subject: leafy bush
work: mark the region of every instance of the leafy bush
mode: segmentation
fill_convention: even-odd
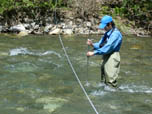
[[[149,24],[152,19],[152,0],[105,0],[104,3],[105,4],[101,6],[101,11],[106,14],[110,14],[114,16],[118,16],[125,17],[132,21],[135,21],[136,22],[136,26],[141,27],[143,27],[147,29]]]
[[[75,13],[75,17],[79,17],[84,19],[85,20],[86,20],[92,16],[96,17],[101,14],[108,14],[114,16],[121,16],[127,18],[132,21],[134,21],[136,22],[136,26],[141,26],[146,28],[147,29],[152,19],[152,0],[87,0],[87,2],[84,0],[57,0],[57,2],[56,4],[56,0],[0,0],[0,15],[3,15],[7,22],[10,19],[14,18],[14,20],[18,20],[18,19],[20,15],[25,16],[19,13],[22,12],[26,12],[26,15],[33,17],[38,18],[43,15],[58,8],[59,12],[63,10],[63,8],[66,8]]]
[[[62,0],[57,0],[57,2],[56,4],[56,0],[0,0],[0,14],[1,14],[5,11],[9,11],[13,9],[24,8],[34,8],[38,7],[40,8],[44,7],[43,8],[45,7],[49,9],[54,9],[58,6],[59,7],[61,6]]]

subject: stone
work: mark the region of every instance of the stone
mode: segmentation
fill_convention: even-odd
[[[69,35],[73,34],[73,30],[71,29],[63,29],[63,34],[65,34]]]
[[[38,30],[39,29],[39,25],[35,25],[34,28],[34,30]]]
[[[15,32],[25,31],[26,30],[24,26],[22,25],[24,24],[21,24],[13,26],[10,28],[10,31]]]
[[[74,22],[70,21],[69,20],[68,25],[72,26],[74,24],[72,23]]]
[[[30,29],[31,28],[30,24],[23,24],[23,25],[26,29]]]
[[[44,32],[48,33],[49,32],[52,27],[53,29],[53,25],[51,24],[49,25],[48,25],[44,28]]]
[[[0,25],[0,32],[2,32],[3,28],[4,27]]]
[[[21,37],[29,35],[28,34],[28,32],[26,31],[23,31],[19,32],[20,33],[16,35],[19,37]]]
[[[34,22],[30,24],[32,25],[31,26],[34,28],[34,26],[37,24]]]
[[[8,56],[9,54],[5,52],[0,52],[0,56]]]
[[[24,112],[25,111],[24,107],[20,107],[16,108],[17,111]]]
[[[33,31],[33,34],[40,35],[42,35],[44,33],[40,31]]]
[[[142,48],[141,47],[140,45],[133,45],[133,47],[132,45],[130,49],[134,50],[138,50]]]
[[[32,23],[33,21],[33,19],[25,18],[24,18],[25,23]]]
[[[43,109],[46,110],[51,113],[52,112],[56,110],[56,109],[60,107],[65,103],[68,101],[65,99],[53,97],[42,97],[44,98],[40,98],[35,101],[36,103],[40,104],[44,104]]]
[[[91,27],[91,22],[87,22],[89,21],[83,23],[88,27]]]
[[[49,32],[49,35],[56,35],[60,33],[61,31],[61,29],[57,28]]]

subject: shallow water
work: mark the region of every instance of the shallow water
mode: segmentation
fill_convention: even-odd
[[[31,35],[23,38],[15,38],[15,36],[10,36],[0,35],[0,67],[0,112],[3,114],[69,114],[96,114],[92,108],[86,98],[68,64],[65,56],[61,46],[59,42],[58,36],[35,36]],[[63,41],[68,54],[75,69],[89,96],[100,114],[151,114],[152,110],[152,61],[152,48],[151,41],[152,43],[152,38],[136,38],[132,36],[124,37],[123,39],[123,43],[120,54],[121,54],[121,68],[119,80],[119,87],[116,89],[110,88],[106,86],[102,83],[100,83],[100,66],[101,56],[95,56],[90,58],[89,61],[88,71],[89,75],[87,77],[87,59],[85,55],[87,50],[86,42],[87,38],[93,38],[96,42],[101,36],[62,36]]]

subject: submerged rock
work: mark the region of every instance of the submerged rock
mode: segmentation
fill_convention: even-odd
[[[16,108],[17,111],[24,112],[25,111],[24,107],[20,107]]]
[[[7,56],[10,55],[6,52],[0,52],[0,56]]]
[[[27,62],[19,62],[21,63],[11,64],[4,67],[10,72],[32,72],[38,69],[38,67],[34,64]]]
[[[16,35],[19,37],[21,37],[29,35],[28,34],[28,32],[26,31],[23,31],[19,32],[20,33]]]
[[[133,45],[130,49],[137,50],[141,49],[141,46],[137,45]]]
[[[42,97],[44,98],[40,98],[36,100],[36,103],[40,104],[44,104],[43,109],[46,110],[51,113],[52,112],[56,110],[56,109],[60,107],[65,103],[68,101],[65,99],[53,97]]]

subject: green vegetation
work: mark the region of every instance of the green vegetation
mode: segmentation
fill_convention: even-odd
[[[129,19],[131,21],[135,21],[135,25],[133,26],[141,27],[147,29],[152,25],[152,0],[87,0],[87,4],[84,0],[57,0],[57,4],[55,0],[0,0],[0,16],[3,16],[7,23],[11,23],[15,21],[19,21],[20,16],[24,16],[21,18],[28,17],[26,16],[33,18],[39,18],[51,11],[55,10],[55,8],[58,8],[58,12],[60,12],[66,9],[68,12],[68,10],[74,12],[75,16],[75,17],[79,17],[85,20],[86,20],[92,16],[93,17],[99,17],[99,15],[109,14],[115,17],[116,16]]]
[[[105,3],[103,7],[102,5],[102,11],[107,14],[108,13],[113,15],[114,16],[119,16],[127,18],[132,21],[135,21],[136,22],[136,26],[141,27],[147,28],[150,23],[151,23],[152,17],[152,0],[121,0],[123,1],[117,0],[121,2],[117,2],[116,4],[115,0],[111,3]]]
[[[6,11],[10,11],[14,9],[26,8],[30,8],[30,9],[39,7],[40,8],[44,8],[53,9],[58,6],[59,7],[61,6],[62,0],[57,0],[57,4],[56,5],[56,0],[0,0],[0,14],[2,14]]]

